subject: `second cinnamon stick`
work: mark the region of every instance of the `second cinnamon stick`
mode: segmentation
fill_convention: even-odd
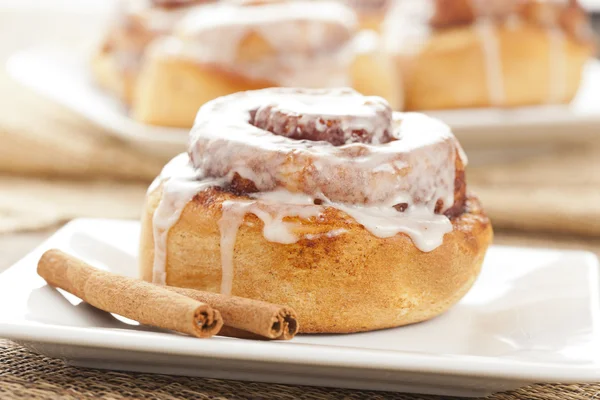
[[[226,336],[242,337],[234,330],[225,328],[233,328],[252,333],[264,338],[286,340],[292,339],[298,331],[299,327],[296,316],[295,311],[289,307],[269,303],[257,300],[233,296],[229,296],[191,289],[174,287],[164,287],[169,290],[210,305],[221,313],[225,326],[220,334]]]

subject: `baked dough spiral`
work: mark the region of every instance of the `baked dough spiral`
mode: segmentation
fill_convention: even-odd
[[[244,92],[216,99],[201,108],[191,133],[189,151],[168,164],[149,192],[143,223],[140,259],[142,278],[163,284],[190,287],[287,304],[297,311],[303,332],[351,332],[391,327],[424,320],[443,312],[462,297],[475,280],[491,237],[491,227],[476,198],[466,193],[464,169],[467,160],[447,125],[420,114],[392,112],[384,99],[364,96],[350,89],[277,89]]]
[[[358,32],[357,16],[350,8],[336,1],[286,0],[204,0],[200,1],[158,0],[141,2],[139,7],[131,7],[108,34],[103,46],[94,58],[92,65],[95,78],[102,86],[119,95],[130,108],[131,116],[137,121],[148,124],[190,128],[199,107],[212,99],[236,92],[277,86],[325,88],[352,86],[367,94],[384,96],[396,110],[402,107],[401,94],[391,59],[382,49],[379,36],[373,32]]]
[[[593,55],[595,42],[588,15],[575,0],[399,0],[386,22],[386,35],[390,51],[397,54],[397,66],[404,79],[407,110],[423,110],[483,107],[511,107],[532,105],[569,103],[578,90],[584,65]]]

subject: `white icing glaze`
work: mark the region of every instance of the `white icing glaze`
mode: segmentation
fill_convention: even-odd
[[[319,196],[323,203],[318,206],[314,206],[314,197],[303,194],[292,193],[284,190],[279,190],[271,192],[259,193],[252,195],[261,201],[273,205],[292,205],[290,210],[285,210],[283,216],[288,215],[299,216],[304,219],[319,215],[327,207],[332,207],[345,212],[375,236],[382,238],[389,238],[401,233],[408,235],[413,241],[416,247],[425,252],[431,251],[441,245],[445,234],[452,231],[452,224],[446,216],[435,214],[433,209],[435,204],[411,206],[404,212],[400,212],[393,208],[398,202],[392,200],[389,204],[371,205],[364,205],[337,203],[323,197]],[[333,233],[329,235],[337,235],[338,229]],[[405,196],[400,196],[400,199],[404,200]],[[267,225],[266,220],[259,216]],[[269,237],[265,234],[266,238],[272,241]]]
[[[485,11],[486,4],[485,0],[471,0],[472,6],[475,11],[476,16],[475,26],[481,43],[484,60],[486,81],[489,103],[494,106],[502,106],[505,102],[504,77],[502,67],[502,59],[495,23]]]
[[[330,206],[348,215],[347,223],[357,222],[376,237],[389,238],[401,233],[410,237],[417,248],[425,252],[431,251],[442,244],[444,235],[452,231],[452,224],[446,216],[435,213],[436,203],[441,199],[444,211],[454,203],[455,155],[462,157],[462,149],[444,124],[419,114],[389,114],[390,121],[380,121],[376,111],[385,104],[347,89],[329,92],[292,89],[270,89],[227,96],[204,106],[198,116],[190,141],[190,155],[180,155],[167,165],[150,190],[162,183],[163,195],[153,217],[155,243],[154,282],[165,283],[167,235],[187,203],[199,192],[213,186],[226,186],[236,174],[252,181],[259,192],[223,202],[219,221],[222,274],[221,293],[231,294],[234,280],[235,245],[240,227],[251,222],[245,218],[251,213],[262,221],[266,241],[290,245],[300,240],[314,240],[321,236],[334,237],[347,233],[344,227],[317,233],[306,232],[300,221],[310,220],[318,225],[319,218]],[[275,104],[299,114],[316,115],[321,109],[325,119],[349,120],[339,125],[346,129],[370,129],[373,144],[361,143],[339,146],[324,142],[299,141],[275,135],[249,124],[250,112],[262,104]],[[306,170],[308,161],[316,174],[310,175],[313,185],[306,188],[293,181]],[[378,130],[384,126],[390,129],[396,140],[381,144]],[[403,203],[404,212],[394,208]]]
[[[349,85],[349,68],[354,53],[352,38],[356,29],[356,16],[350,9],[338,3],[327,1],[316,3],[309,0],[248,6],[228,4],[207,5],[187,15],[177,26],[174,36],[155,42],[149,52],[152,56],[186,58],[206,64],[213,64],[231,72],[254,79],[267,80],[282,86],[315,87],[331,87]],[[240,48],[250,35],[257,35],[268,43],[272,51],[267,54],[249,59],[240,58]]]
[[[205,104],[199,112],[191,134],[190,153],[194,164],[208,176],[226,176],[242,165],[244,172],[240,175],[253,181],[259,191],[271,191],[280,186],[294,192],[302,192],[312,195],[322,194],[334,202],[380,204],[397,198],[399,193],[405,194],[408,202],[417,199],[423,203],[434,200],[436,195],[443,200],[446,210],[453,202],[455,152],[461,148],[446,124],[417,113],[394,113],[391,125],[393,136],[402,139],[379,145],[356,143],[343,146],[301,141],[275,135],[251,125],[249,111],[264,105],[293,98],[309,107],[315,104],[311,97],[325,96],[331,104],[346,96],[343,111],[352,119],[354,115],[365,115],[363,109],[369,99],[349,89],[322,91],[311,91],[309,95],[303,95],[295,89],[268,89],[263,91],[246,92],[220,98]],[[378,132],[382,122],[374,118],[361,120],[361,125],[371,132]],[[315,115],[325,100],[314,108]],[[293,152],[293,159],[287,156]]]

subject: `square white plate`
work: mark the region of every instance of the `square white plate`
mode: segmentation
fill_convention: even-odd
[[[95,86],[85,59],[72,51],[58,48],[40,47],[21,51],[10,58],[6,69],[13,78],[32,89],[73,110],[114,135],[155,152],[172,155],[185,151],[189,130],[141,124],[131,119],[122,103]],[[600,102],[597,96],[600,91],[600,61],[591,59],[584,71],[580,91],[570,105],[539,106],[510,109],[466,109],[425,112],[441,119],[451,126],[465,148],[487,148],[528,146],[538,144],[584,142],[600,138]]]
[[[0,336],[12,339],[39,353],[64,359],[68,363],[81,366],[173,374],[283,383],[468,396],[480,396],[537,382],[600,382],[598,261],[592,253],[503,247],[495,246],[490,250],[481,276],[470,293],[448,313],[428,322],[389,330],[349,335],[301,335],[290,342],[262,342],[218,337],[203,341],[143,326],[98,310],[65,293],[49,287],[35,272],[37,260],[44,250],[55,247],[71,253],[98,267],[135,277],[139,223],[131,221],[82,219],[70,223],[41,246],[0,276]]]

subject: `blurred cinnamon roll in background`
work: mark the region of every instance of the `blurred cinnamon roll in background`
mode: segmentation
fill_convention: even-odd
[[[584,65],[593,54],[595,43],[588,17],[576,0],[398,0],[385,23],[386,46],[397,55],[397,65],[404,78],[406,108],[412,110],[419,110],[497,106],[508,107],[542,104],[568,103],[576,95]]]
[[[327,87],[354,86],[365,94],[383,96],[398,110],[401,96],[393,66],[380,50],[379,37],[358,33],[356,13],[350,8],[335,1],[238,0],[220,1],[162,1],[145,3],[145,7],[125,14],[125,20],[111,32],[94,62],[94,74],[100,84],[118,95],[130,106],[133,117],[143,123],[190,128],[199,107],[208,101],[220,96],[241,91],[277,86],[322,88]]]
[[[218,0],[130,0],[119,2],[118,20],[107,34],[100,48],[96,53],[92,61],[92,72],[98,84],[107,90],[118,96],[128,104],[132,101],[136,78],[141,67],[144,54],[147,47],[156,38],[169,34],[177,23],[193,8],[203,4],[213,3]]]

